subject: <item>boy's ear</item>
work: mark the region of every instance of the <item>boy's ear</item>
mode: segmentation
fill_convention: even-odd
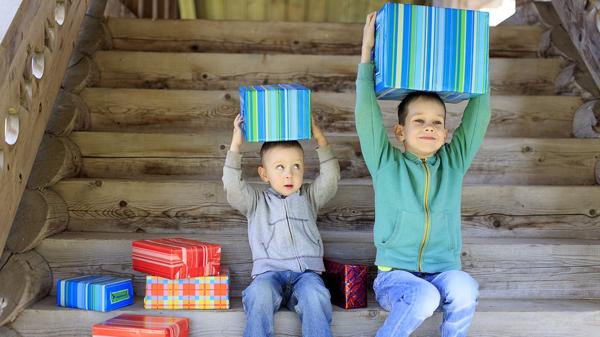
[[[262,181],[267,182],[268,184],[269,180],[268,177],[266,173],[266,169],[261,165],[259,165],[257,171],[258,169],[258,173]]]
[[[394,133],[399,142],[404,142],[405,138],[403,125],[397,124],[396,124],[394,129]]]

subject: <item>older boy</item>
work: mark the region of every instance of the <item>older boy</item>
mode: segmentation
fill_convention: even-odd
[[[374,25],[376,13],[370,13],[364,26],[361,62],[356,83],[356,124],[364,159],[372,177],[375,194],[375,211],[374,240],[377,250],[375,263],[379,270],[374,285],[377,302],[390,314],[378,331],[377,336],[408,336],[440,306],[444,314],[440,336],[466,336],[476,308],[478,296],[478,284],[471,276],[461,270],[461,198],[462,180],[483,140],[490,119],[489,94],[471,99],[465,111],[461,125],[455,131],[450,145],[445,143],[448,133],[445,127],[445,104],[435,93],[414,92],[404,99],[398,108],[399,121],[394,130],[396,138],[405,145],[405,153],[390,145],[374,91],[373,68],[371,61],[371,51],[374,45]]]
[[[240,125],[241,119],[239,114],[235,120],[232,140],[223,171],[223,181],[229,203],[247,217],[249,241],[253,259],[252,282],[243,292],[243,302],[247,320],[244,336],[274,336],[274,313],[283,305],[298,313],[302,321],[302,336],[331,336],[332,310],[329,293],[319,275],[324,270],[323,257],[323,244],[316,225],[317,211],[335,195],[340,176],[338,163],[324,135],[313,121],[312,130],[318,145],[317,151],[320,163],[320,174],[312,184],[303,184],[304,164],[304,151],[297,141],[263,143],[261,150],[261,164],[258,169],[259,177],[271,187],[265,190],[257,189],[245,182],[242,177],[240,148],[243,141]]]

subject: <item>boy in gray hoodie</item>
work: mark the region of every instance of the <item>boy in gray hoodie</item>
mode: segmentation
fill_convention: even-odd
[[[266,190],[247,184],[242,177],[240,148],[243,142],[241,127],[242,120],[239,114],[235,119],[232,139],[223,170],[223,180],[228,202],[248,219],[248,236],[253,259],[252,282],[243,292],[243,303],[247,321],[244,337],[274,336],[274,313],[283,305],[298,313],[302,324],[302,336],[331,336],[332,307],[330,301],[330,295],[319,274],[324,271],[323,256],[323,245],[316,223],[317,211],[335,195],[340,174],[339,165],[325,137],[313,120],[312,133],[318,144],[317,152],[320,164],[320,173],[312,184],[303,184],[304,164],[304,151],[297,141],[265,142],[260,150],[261,162],[258,171],[261,180],[271,185]]]

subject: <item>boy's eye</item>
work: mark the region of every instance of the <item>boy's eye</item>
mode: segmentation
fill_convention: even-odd
[[[276,166],[276,170],[281,171],[282,171],[284,170],[284,166],[280,164]]]
[[[441,125],[444,124],[440,121],[434,121],[434,124],[437,125]]]
[[[300,170],[301,169],[301,165],[299,164],[294,164],[293,168],[296,170]]]
[[[424,123],[424,120],[420,119],[415,119],[417,120],[413,120],[417,123],[421,123],[419,124]]]

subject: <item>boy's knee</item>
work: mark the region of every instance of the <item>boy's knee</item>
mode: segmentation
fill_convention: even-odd
[[[424,319],[432,315],[439,305],[441,297],[439,292],[435,286],[425,282],[416,285],[404,291],[404,295],[400,298],[397,298],[393,306],[396,304],[408,305],[414,316]]]
[[[254,280],[249,287],[244,290],[242,294],[242,298],[243,304],[245,309],[256,308],[262,308],[268,311],[275,311],[281,303],[282,297],[274,288],[270,282]]]
[[[451,303],[457,307],[466,307],[477,303],[479,292],[479,285],[475,279],[474,279],[468,274],[462,271],[453,271],[450,277],[451,282],[448,283],[448,287],[446,290],[446,302]]]
[[[331,298],[328,289],[323,286],[316,285],[310,289],[306,289],[307,291],[302,292],[295,295],[297,298],[297,306],[296,310],[300,312],[305,312],[309,310],[315,310],[320,307],[325,313],[329,313],[332,311]]]

